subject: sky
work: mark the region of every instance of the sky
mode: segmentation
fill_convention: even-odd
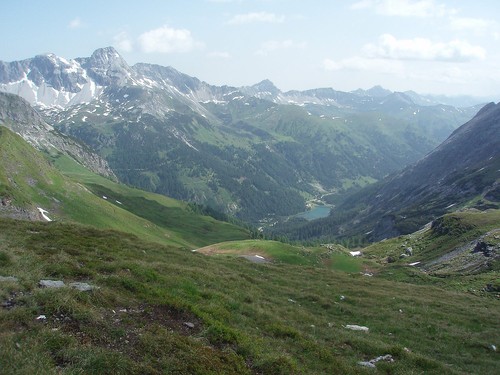
[[[413,90],[422,94],[469,95],[500,101],[500,0],[198,0],[87,0],[83,1],[37,0],[2,1],[0,61],[16,61],[47,53],[54,53],[67,59],[90,56],[97,48],[114,46],[130,65],[140,62],[171,66],[184,73],[214,85],[245,86],[269,79],[283,91],[330,87],[337,90],[348,91],[380,85],[393,91]]]

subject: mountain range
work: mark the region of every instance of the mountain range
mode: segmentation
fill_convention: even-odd
[[[396,374],[493,374],[498,366],[500,271],[500,104],[489,103],[480,110],[416,104],[410,93],[391,93],[380,87],[348,94],[328,89],[282,93],[268,81],[242,88],[214,87],[166,67],[140,64],[130,68],[113,49],[101,49],[88,58],[65,60],[52,55],[1,65],[2,78],[14,77],[2,87],[22,93],[25,99],[11,93],[0,93],[0,359],[4,373],[223,374],[355,374],[377,372]],[[263,216],[277,237],[314,240],[297,244],[264,240],[263,234],[207,207],[166,197],[169,192],[220,208],[257,222]],[[331,204],[329,217],[309,222],[289,215],[303,208],[305,200]],[[350,248],[321,240],[344,240]],[[385,239],[363,248],[363,242]],[[133,184],[164,194],[136,189]]]
[[[443,214],[457,210],[474,208],[483,210],[500,208],[500,104],[488,103],[469,121],[457,129],[440,145],[419,161],[388,177],[351,195],[337,205],[329,217],[309,223],[289,223],[276,231],[296,239],[304,239],[332,237],[347,237],[358,236],[369,241],[378,241],[403,234],[412,233]]]
[[[434,105],[412,93],[394,93],[379,87],[351,92],[343,92],[328,88],[283,92],[267,80],[248,87],[214,86],[179,72],[173,68],[141,63],[131,66],[111,47],[96,50],[90,57],[70,60],[50,54],[10,63],[0,62],[0,90],[19,95],[35,106],[44,119],[57,130],[84,143],[103,158],[122,182],[155,192],[205,205],[254,223],[270,223],[305,210],[307,201],[329,195],[342,196],[348,192],[379,180],[424,156],[448,136],[457,127],[471,118],[479,107],[458,108],[441,104]]]

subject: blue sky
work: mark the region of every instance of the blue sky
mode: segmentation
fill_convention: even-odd
[[[253,84],[267,78],[283,90],[328,87],[348,91],[360,88],[366,89],[378,84],[395,91],[414,90],[421,93],[482,96],[500,101],[500,2],[496,0],[470,1],[424,0],[190,0],[95,1],[17,0],[3,3],[0,30],[3,36],[0,60],[15,61],[50,52],[68,58],[89,56],[95,49],[111,45],[119,51],[129,64],[144,62],[170,66],[212,84],[239,86]]]

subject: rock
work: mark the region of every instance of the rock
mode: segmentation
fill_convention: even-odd
[[[472,251],[472,253],[481,253],[486,257],[492,257],[494,254],[494,246],[491,245],[482,241],[479,241],[476,245]]]
[[[376,368],[376,367],[373,363],[369,362],[360,361],[359,363],[358,361],[358,365],[360,365],[366,367],[372,368]]]
[[[38,320],[46,320],[47,319],[45,315],[40,315],[35,319]]]
[[[380,361],[393,362],[394,362],[392,355],[388,354],[386,355],[380,356],[370,360],[371,361],[362,361],[358,362],[358,366],[359,365],[372,368],[376,368],[375,364]]]
[[[40,287],[53,288],[60,288],[65,286],[64,282],[63,281],[55,280],[41,280],[39,281],[39,285]]]
[[[348,329],[357,331],[361,331],[368,332],[369,330],[369,328],[365,326],[353,325],[346,325],[345,328]]]
[[[387,258],[387,263],[394,263],[396,260],[394,257],[390,256]]]
[[[407,247],[405,251],[405,252],[408,256],[412,256],[413,255],[413,251],[412,247]]]
[[[493,344],[490,345],[491,350],[492,350],[496,352],[497,351],[497,347]]]
[[[187,327],[191,329],[193,329],[195,327],[194,323],[188,322],[184,322],[183,324]]]
[[[402,259],[408,257],[408,255],[404,253],[403,253],[401,254],[400,254],[399,258]]]
[[[7,282],[18,282],[18,278],[11,276],[0,276],[0,282],[4,281]]]
[[[91,285],[87,283],[81,282],[74,282],[69,284],[70,287],[78,290],[83,292],[87,291],[91,291],[97,287]]]

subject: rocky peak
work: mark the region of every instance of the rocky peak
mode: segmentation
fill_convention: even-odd
[[[90,77],[95,80],[97,84],[102,86],[113,85],[122,85],[131,79],[132,71],[130,67],[118,52],[113,47],[99,48],[88,58],[81,58],[76,60],[80,62],[82,67],[86,69]]]
[[[274,95],[280,94],[280,90],[268,79],[266,79],[252,86],[252,88],[253,88],[261,92],[268,92]]]

